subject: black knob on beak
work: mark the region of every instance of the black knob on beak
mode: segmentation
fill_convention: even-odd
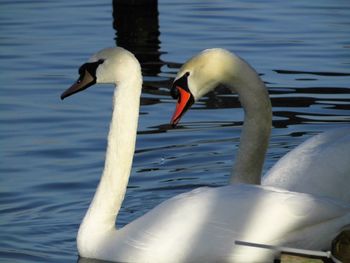
[[[170,93],[173,99],[178,99],[179,97],[179,92],[176,86],[174,85],[173,85],[170,91]]]

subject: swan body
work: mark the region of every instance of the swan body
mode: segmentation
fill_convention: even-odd
[[[93,250],[87,246],[81,253],[87,257],[112,260],[119,262],[167,262],[171,263],[190,262],[272,262],[278,252],[264,249],[243,247],[235,244],[235,240],[242,240],[264,244],[281,245],[310,249],[327,248],[341,227],[350,220],[350,207],[325,198],[320,198],[306,194],[295,193],[270,187],[241,184],[215,188],[203,187],[171,198],[157,206],[146,214],[118,230],[114,230],[101,237],[100,241],[93,244]],[[96,233],[90,233],[90,240],[96,239]]]
[[[329,247],[332,239],[344,225],[350,222],[350,208],[348,204],[321,197],[279,189],[273,187],[238,183],[216,188],[200,188],[174,197],[160,204],[144,215],[120,229],[116,229],[115,224],[126,190],[130,173],[135,146],[142,80],[140,65],[131,53],[121,48],[108,48],[97,53],[79,69],[80,78],[60,96],[63,99],[96,83],[114,83],[116,87],[113,99],[113,110],[108,139],[104,169],[97,190],[80,226],[77,238],[78,253],[82,257],[121,262],[168,262],[172,263],[199,262],[271,262],[277,253],[269,250],[234,245],[236,240],[315,249],[324,249]],[[233,55],[221,70],[228,70],[234,63],[236,71],[227,73],[233,75],[226,80],[235,79],[238,91],[245,82],[234,72],[246,72],[256,86],[247,87],[249,94],[257,93],[266,97],[267,93],[257,75],[247,64]],[[243,172],[248,178],[247,182],[255,182],[261,171],[261,157],[258,155],[258,168],[250,169],[245,165],[257,151],[264,154],[267,144],[255,141],[258,145],[252,144],[249,149],[239,149],[243,165],[234,168],[234,173]],[[270,134],[270,124],[257,127],[255,118],[248,109],[246,116],[243,135],[249,138],[256,127],[264,138]],[[262,112],[259,116],[267,120],[272,119],[268,99],[255,106]],[[197,63],[189,62],[195,68],[213,57],[209,54],[205,59],[198,59]],[[183,104],[177,108],[173,118],[174,122],[178,121],[181,108]],[[250,101],[244,98],[245,91],[239,91],[244,96],[240,99],[243,105],[250,105]],[[213,55],[221,54],[231,54],[219,49],[213,51]],[[181,90],[182,101],[191,101],[191,97],[186,100]],[[174,83],[180,85],[186,82],[178,81]],[[237,175],[240,180],[245,181],[244,177]],[[193,78],[190,83],[197,84]],[[202,76],[198,70],[197,76]],[[190,74],[196,75],[192,70]]]
[[[262,184],[279,187],[293,191],[322,195],[341,200],[350,204],[350,126],[334,129],[312,137],[291,151],[278,161],[263,177]]]

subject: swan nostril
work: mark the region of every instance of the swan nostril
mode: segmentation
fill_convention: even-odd
[[[170,93],[173,99],[178,99],[179,97],[179,93],[178,89],[174,86],[173,86],[170,91]]]

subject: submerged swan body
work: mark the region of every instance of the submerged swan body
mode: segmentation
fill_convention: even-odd
[[[122,262],[167,262],[171,263],[192,262],[268,262],[273,260],[276,252],[255,248],[249,248],[235,245],[235,240],[314,249],[328,248],[331,241],[342,227],[350,221],[350,208],[348,204],[334,201],[327,198],[292,192],[271,187],[242,184],[236,184],[215,188],[200,188],[174,197],[162,203],[144,215],[120,229],[116,229],[115,222],[123,200],[127,186],[134,153],[142,80],[140,65],[131,53],[121,48],[109,48],[99,52],[79,69],[80,76],[77,82],[62,94],[63,99],[96,83],[114,83],[117,87],[114,94],[114,104],[108,140],[105,164],[101,179],[91,204],[80,226],[77,238],[79,255],[83,257]],[[232,55],[227,61],[237,63],[237,72],[241,72],[243,66],[249,75],[255,78],[257,85],[261,82],[254,71],[244,62]],[[250,171],[243,165],[235,170],[247,174],[248,181],[261,172],[261,167]],[[248,133],[254,117],[248,112]],[[261,94],[267,93],[259,86]],[[264,153],[263,144],[258,149]],[[255,154],[249,149],[245,154]],[[244,84],[244,79],[240,79],[238,83]],[[235,72],[231,72],[233,77],[237,77]],[[270,114],[267,109],[266,119]],[[220,50],[211,52],[228,52]]]

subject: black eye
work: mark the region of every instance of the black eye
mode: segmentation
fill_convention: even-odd
[[[79,69],[79,74],[82,75],[86,68],[86,63],[82,65]]]
[[[188,72],[187,72],[183,75],[186,77],[187,77],[191,74]]]
[[[174,85],[173,85],[170,91],[170,93],[173,99],[178,99],[179,97],[179,92],[176,86]]]

